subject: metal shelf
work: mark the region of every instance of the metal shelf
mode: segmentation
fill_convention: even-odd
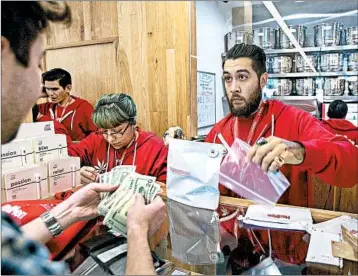
[[[330,102],[334,101],[335,100],[341,100],[347,102],[358,102],[358,96],[323,96],[323,102],[327,103]]]
[[[358,72],[352,71],[346,72],[342,71],[344,72],[315,72],[317,73],[311,72],[289,73],[269,74],[269,77],[272,78],[295,78],[314,77],[327,77],[346,76],[358,76]]]
[[[299,100],[317,100],[317,97],[315,96],[272,96],[271,99],[275,99],[284,101],[287,100],[294,100],[292,101]]]
[[[339,46],[319,47],[304,47],[302,48],[304,52],[324,52],[339,51],[343,51],[358,50],[358,45],[341,45],[343,46]],[[268,54],[279,54],[294,53],[298,53],[298,51],[295,47],[294,49],[269,49],[265,50],[265,53]]]

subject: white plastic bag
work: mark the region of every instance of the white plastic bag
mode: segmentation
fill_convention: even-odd
[[[225,149],[221,144],[200,143],[183,140],[171,139],[169,145],[167,180],[167,197],[178,202],[194,207],[215,210],[218,206],[220,193],[218,187],[220,165]]]
[[[275,204],[286,190],[290,184],[284,175],[280,172],[270,172],[266,173],[261,170],[259,166],[253,163],[246,163],[245,158],[250,147],[247,143],[237,138],[236,138],[229,151],[222,162],[220,170],[220,184],[233,191],[239,195],[250,200],[260,203]]]

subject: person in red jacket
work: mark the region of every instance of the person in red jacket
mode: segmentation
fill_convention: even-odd
[[[336,136],[324,128],[320,121],[304,111],[275,100],[262,101],[262,90],[265,86],[268,78],[266,70],[266,58],[264,50],[254,45],[236,44],[227,54],[223,66],[223,78],[231,112],[214,126],[206,138],[206,142],[221,143],[217,136],[220,132],[230,146],[236,137],[246,142],[252,146],[246,160],[252,161],[260,166],[265,171],[274,171],[278,169],[286,176],[291,185],[280,199],[279,203],[301,206],[308,206],[308,202],[313,196],[308,186],[308,175],[313,174],[328,184],[347,188],[352,187],[358,182],[358,150],[346,138]],[[235,194],[223,187],[219,187],[222,194],[235,196]],[[266,137],[263,143],[256,143],[261,137]]]
[[[255,45],[237,44],[227,52],[223,65],[223,76],[230,109],[230,113],[215,125],[206,138],[206,142],[221,143],[217,135],[221,133],[227,143],[231,146],[236,137],[248,143],[251,147],[246,157],[246,162],[254,162],[264,171],[273,171],[280,170],[290,182],[290,186],[278,201],[280,203],[306,207],[313,196],[310,187],[309,175],[314,174],[328,184],[343,187],[351,187],[358,183],[358,149],[351,144],[347,139],[334,135],[323,127],[320,121],[304,111],[275,100],[262,100],[262,90],[266,84],[268,77],[266,70],[266,57],[264,50]],[[298,264],[303,263],[307,252],[308,244],[304,241],[302,232],[271,231],[273,257],[285,256],[284,260]],[[245,257],[240,246],[232,252],[230,258],[236,262],[244,258],[246,263],[255,256],[255,252],[264,252],[260,249],[262,245],[268,251],[269,238],[266,231],[256,231],[258,244],[248,229],[244,228],[231,228],[222,224],[225,219],[233,215],[228,212],[222,220],[219,227],[235,233],[239,245],[252,244],[252,253]],[[220,194],[229,196],[238,197],[240,196],[220,185]]]
[[[68,152],[70,156],[80,156],[83,167],[81,169],[81,182],[84,184],[90,183],[96,180],[97,174],[101,174],[109,171],[116,166],[121,165],[135,165],[138,173],[145,175],[155,176],[159,182],[166,182],[167,149],[162,140],[154,134],[149,132],[145,132],[136,126],[136,106],[131,97],[123,93],[119,94],[109,94],[101,96],[96,105],[92,117],[93,121],[100,130],[93,133],[79,143],[68,146]]]
[[[93,107],[88,101],[72,95],[70,93],[72,89],[72,81],[70,73],[63,69],[59,68],[55,68],[42,74],[43,84],[47,94],[52,101],[38,105],[41,114],[50,116],[52,120],[56,120],[64,125],[70,133],[72,140],[79,141],[83,139],[91,133],[97,130],[97,129],[91,119],[91,115],[93,111]]]
[[[335,134],[344,136],[351,141],[356,145],[358,145],[358,128],[350,122],[345,119],[348,111],[348,106],[344,101],[340,100],[334,100],[329,106],[328,112],[327,114],[330,119],[323,121],[323,124],[327,129]]]
[[[62,134],[66,135],[67,146],[68,145],[69,145],[73,142],[69,133],[67,129],[60,123],[56,120],[54,120],[54,130],[55,134]],[[51,117],[47,115],[43,115],[39,113],[39,110],[38,105],[35,104],[32,109],[33,121],[36,122],[43,122],[52,121]]]

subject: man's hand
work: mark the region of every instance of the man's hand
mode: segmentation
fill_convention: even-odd
[[[169,127],[167,131],[163,134],[163,140],[166,146],[168,146],[170,137],[171,138],[178,139],[185,139],[185,137],[182,128],[178,126],[174,126],[176,127]]]
[[[142,195],[137,194],[134,203],[128,212],[127,220],[127,224],[128,232],[135,231],[147,232],[149,236],[152,236],[159,228],[163,222],[167,218],[165,204],[162,199],[158,196],[154,199],[152,203],[145,205],[144,199]]]
[[[51,210],[51,213],[57,218],[61,225],[64,229],[76,222],[84,220],[89,220],[98,216],[98,206],[101,200],[100,195],[101,192],[111,192],[117,189],[119,186],[114,186],[101,184],[97,183],[92,183],[83,187],[78,190],[67,199],[57,206]]]
[[[301,164],[304,160],[305,154],[305,149],[301,144],[273,136],[272,136],[265,139],[267,143],[261,144],[257,143],[251,147],[247,155],[247,162],[251,162],[251,161],[260,166],[263,171],[277,171],[282,165],[286,164],[297,165]]]
[[[92,167],[86,166],[82,166],[80,170],[81,180],[81,184],[86,185],[93,182],[96,182],[97,177],[97,173],[95,169]]]

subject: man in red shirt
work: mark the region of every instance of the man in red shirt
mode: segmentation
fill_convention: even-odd
[[[346,138],[335,136],[324,128],[320,121],[304,111],[275,100],[262,101],[262,90],[265,86],[268,78],[266,70],[266,55],[262,49],[254,45],[238,44],[228,52],[223,63],[223,78],[231,112],[214,126],[206,138],[206,142],[221,143],[217,137],[220,132],[230,146],[236,137],[246,142],[252,146],[247,158],[248,162],[252,161],[260,166],[265,171],[273,171],[280,169],[287,178],[291,184],[279,201],[281,203],[302,206],[308,206],[308,202],[312,200],[313,196],[308,186],[308,175],[313,174],[328,184],[347,188],[352,187],[358,182],[358,150]],[[221,186],[220,190],[222,194],[236,196],[232,192]],[[255,144],[262,137],[267,137],[264,145]]]
[[[351,141],[356,145],[358,145],[358,128],[352,124],[352,123],[345,119],[348,111],[348,106],[344,101],[340,100],[335,100],[329,105],[328,114],[329,119],[324,121],[323,122],[324,126],[330,131],[335,134],[344,136]]]
[[[43,84],[46,92],[51,101],[49,102],[38,105],[41,114],[50,116],[52,120],[56,120],[67,128],[73,141],[79,141],[83,139],[92,132],[96,131],[96,127],[91,120],[91,115],[93,111],[93,107],[88,101],[72,95],[70,93],[72,89],[72,81],[70,73],[63,69],[59,68],[55,68],[42,74]]]

